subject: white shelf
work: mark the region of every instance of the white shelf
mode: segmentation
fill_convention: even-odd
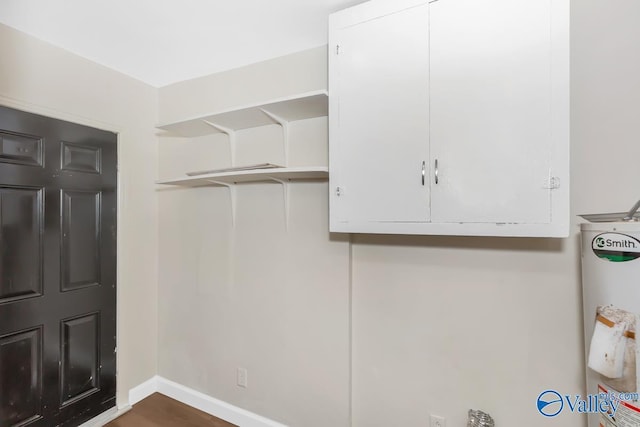
[[[183,137],[194,137],[223,132],[238,130],[260,126],[313,118],[327,116],[328,112],[328,99],[326,91],[317,91],[291,97],[283,98],[260,104],[255,104],[232,109],[178,122],[158,125],[158,128]]]
[[[328,167],[284,167],[278,168],[247,170],[206,174],[194,176],[187,176],[174,179],[157,181],[157,184],[186,186],[190,187],[203,186],[224,186],[239,183],[269,181],[282,182],[294,180],[315,180],[320,179],[324,180],[328,179]]]
[[[159,180],[156,184],[190,187],[217,186],[227,188],[229,192],[232,223],[235,227],[236,207],[236,184],[254,182],[274,182],[282,185],[283,193],[283,206],[285,214],[285,224],[288,229],[289,215],[289,182],[304,180],[328,180],[328,167],[322,166],[260,168],[259,165],[238,167],[236,163],[236,143],[238,130],[261,126],[277,124],[282,128],[284,160],[283,165],[289,165],[289,123],[293,121],[328,116],[328,97],[326,91],[317,91],[273,100],[263,103],[244,106],[173,123],[159,125],[158,128],[170,134],[189,138],[219,133],[227,134],[230,151],[230,168],[237,170],[220,170],[209,173],[186,175],[175,179]]]

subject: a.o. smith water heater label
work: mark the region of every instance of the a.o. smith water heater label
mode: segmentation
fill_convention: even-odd
[[[592,249],[596,256],[603,259],[614,262],[622,262],[635,260],[640,257],[640,241],[634,237],[619,233],[608,233],[597,234],[592,241]]]

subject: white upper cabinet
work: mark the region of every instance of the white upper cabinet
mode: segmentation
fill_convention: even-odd
[[[428,159],[429,149],[429,63],[428,59],[429,39],[427,24],[429,10],[428,3],[403,10],[389,10],[380,18],[363,17],[363,21],[336,29],[336,42],[333,48],[338,60],[336,91],[339,95],[329,100],[338,111],[338,132],[330,135],[330,162],[333,181],[338,188],[333,188],[336,203],[331,204],[332,214],[356,222],[424,221],[429,219],[429,182],[422,183],[422,164]]]
[[[377,233],[563,237],[569,234],[569,0],[452,0],[422,1],[374,0],[331,15],[329,45],[330,231]]]

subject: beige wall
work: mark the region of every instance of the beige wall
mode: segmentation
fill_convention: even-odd
[[[178,83],[161,88],[160,93],[160,122],[164,124],[195,117],[201,117],[202,115],[262,102],[268,100],[311,91],[326,89],[327,81],[326,46],[312,49],[295,54],[281,57],[240,68]]]
[[[293,203],[305,194],[318,211],[307,211],[293,234],[283,231],[278,186],[241,188],[235,232],[229,226],[228,196],[221,189],[170,191],[161,200],[161,217],[160,374],[266,416],[300,426],[312,426],[317,412],[349,410],[344,364],[351,356],[353,426],[425,426],[430,413],[446,416],[449,425],[464,425],[468,408],[481,408],[493,414],[499,425],[529,427],[544,425],[585,426],[585,417],[565,413],[555,419],[542,419],[534,407],[537,394],[550,387],[565,393],[584,394],[582,320],[577,213],[623,210],[639,197],[634,188],[640,177],[635,161],[640,156],[640,108],[640,52],[634,44],[640,39],[640,3],[630,0],[608,3],[583,0],[572,3],[572,232],[569,240],[355,235],[351,240],[352,261],[345,267],[348,250],[342,242],[326,242],[326,189],[294,185]],[[307,54],[269,62],[267,75],[256,72],[264,64],[184,83],[160,91],[161,116],[168,122],[291,93],[273,75],[325,77],[315,74],[327,64]],[[164,140],[160,162],[168,176],[181,171],[175,160],[180,153],[194,165],[223,165],[227,160],[223,136],[189,143],[180,151],[175,140]],[[304,357],[302,349],[318,344],[313,338],[321,333],[336,357]],[[235,366],[244,364],[250,366],[250,387],[243,391],[235,387]],[[304,259],[311,245],[326,248],[309,253],[317,270],[288,258],[296,246]],[[212,254],[208,282],[194,272],[207,254]],[[302,318],[328,322],[316,331],[290,324]],[[204,219],[179,211],[176,206],[199,205]],[[316,82],[294,88],[300,92],[319,88]],[[334,394],[334,401],[318,399],[324,389]],[[205,99],[207,94],[223,93],[221,102]],[[290,276],[300,279],[296,286],[285,284]],[[199,234],[217,237],[202,244]],[[343,419],[337,421],[318,425],[347,425]],[[301,231],[309,235],[304,241],[294,237]],[[350,337],[343,336],[351,318]],[[283,372],[300,378],[296,383]],[[196,152],[213,156],[203,160]],[[251,372],[259,372],[255,384]],[[349,337],[350,351],[343,343]]]
[[[237,185],[236,225],[232,224],[229,190],[225,188],[169,189],[160,190],[159,375],[258,414],[294,426],[317,427],[349,426],[349,346],[350,330],[349,245],[347,236],[329,236],[327,182],[289,183],[289,208],[288,223],[282,185],[272,182]],[[321,48],[160,89],[160,115],[168,122],[326,87],[326,48]],[[159,176],[169,178],[191,171],[230,166],[230,156],[227,135],[217,134],[188,141],[172,137],[161,137]],[[318,118],[292,123],[290,134],[290,166],[327,165],[327,118]],[[236,163],[240,165],[268,162],[284,164],[282,128],[273,126],[238,131]],[[236,370],[239,366],[248,369],[248,388],[236,386]]]
[[[640,79],[639,20],[640,3],[628,0],[605,4],[594,0],[572,1],[572,103],[571,174],[573,223],[571,237],[567,240],[355,236],[353,250],[353,410],[355,426],[425,425],[429,412],[445,416],[449,425],[464,425],[467,408],[482,408],[495,416],[498,425],[525,427],[553,426],[574,427],[586,425],[584,417],[565,413],[554,419],[542,419],[535,409],[536,396],[548,387],[570,394],[584,394],[582,319],[577,214],[626,210],[639,196],[640,172],[635,163],[640,154]]]
[[[157,198],[154,191],[157,157],[157,141],[153,130],[157,116],[157,90],[144,84],[4,26],[0,27],[0,104],[32,112],[117,132],[119,156],[118,294],[118,405],[127,405],[129,389],[156,374],[157,358]]]
[[[162,88],[157,99],[157,90],[0,25],[0,103],[119,132],[121,191],[119,235],[119,404],[126,403],[126,392],[155,373],[265,416],[296,426],[348,426],[351,410],[354,426],[426,425],[429,412],[447,417],[448,425],[463,425],[469,407],[491,411],[499,425],[525,427],[549,426],[584,427],[584,418],[569,414],[543,421],[535,410],[535,398],[542,389],[553,388],[566,393],[584,393],[582,321],[577,218],[569,240],[354,235],[350,242],[327,232],[327,183],[291,184],[289,223],[285,224],[283,191],[278,184],[254,184],[238,187],[235,226],[231,222],[228,191],[222,188],[160,190],[159,216],[154,183],[158,160],[160,177],[170,177],[188,170],[228,165],[228,145],[223,134],[192,141],[161,137],[159,155],[153,128],[159,104],[161,122],[170,122],[231,107],[326,87],[326,61],[324,48]],[[640,158],[640,52],[636,45],[640,37],[640,4],[634,0],[609,3],[581,0],[572,3],[572,214],[623,210],[639,197],[634,188],[640,177],[635,159]],[[293,124],[292,155],[294,164],[326,163],[326,119],[314,119]],[[238,163],[281,160],[279,127],[271,126],[238,133]],[[237,366],[249,369],[249,386],[245,390],[234,385]]]

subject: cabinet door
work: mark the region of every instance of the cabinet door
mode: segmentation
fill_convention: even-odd
[[[551,33],[551,1],[523,0],[439,0],[430,4],[430,38],[431,166],[438,162],[437,184],[434,171],[431,178],[432,222],[502,223],[520,223],[545,224],[551,221],[552,148]]]
[[[370,2],[333,15],[330,22],[330,190],[332,231],[376,231],[376,224],[388,222],[425,222],[429,220],[429,181],[422,181],[423,165],[428,170],[429,119],[428,2],[404,1],[391,2]],[[427,179],[430,171],[424,170]]]

